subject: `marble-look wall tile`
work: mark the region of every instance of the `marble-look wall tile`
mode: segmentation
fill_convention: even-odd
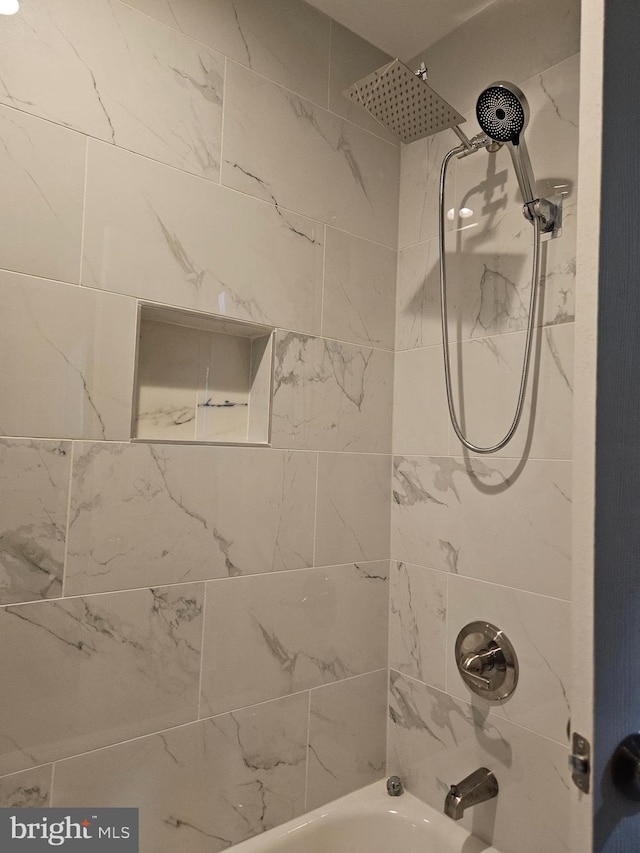
[[[228,61],[225,95],[225,126],[222,177],[223,184],[393,248],[397,241],[397,208],[399,169],[399,151],[396,147],[328,112],[234,63]]]
[[[402,249],[436,236],[438,232],[439,210],[438,201],[439,171],[444,155],[459,142],[451,130],[446,130],[402,147],[401,162],[398,247]],[[455,159],[449,163],[447,172],[446,200],[447,205],[454,203],[455,176],[457,163]],[[452,227],[447,219],[447,228]]]
[[[310,810],[352,791],[376,781],[383,776],[385,767],[388,670],[379,671],[312,690],[309,723],[309,748],[306,809]]]
[[[494,219],[484,219],[447,235],[447,289],[450,336],[452,340],[475,338],[527,329],[529,319],[533,250],[533,228],[517,208]],[[555,324],[573,321],[576,257],[576,206],[564,206],[561,232],[541,244],[541,272],[537,324]],[[439,287],[438,269],[427,274],[431,287]]]
[[[304,567],[312,564],[316,467],[315,455],[258,449],[191,446],[104,444],[79,444],[74,460],[65,592],[69,594],[84,593]]]
[[[453,573],[566,599],[570,594],[571,466],[570,462],[530,460],[524,465],[517,460],[410,457],[395,457],[392,514],[392,558]]]
[[[394,340],[395,291],[397,252],[343,232],[328,228],[327,233],[323,311],[323,336],[355,343],[393,349]]]
[[[319,455],[317,502],[315,564],[320,566],[344,564],[350,562],[388,559],[390,546],[389,511],[390,507],[391,457],[377,455],[331,454],[323,453]]]
[[[410,564],[392,562],[390,577],[389,646],[389,664],[391,668],[438,688],[445,690],[446,678],[447,643],[446,636],[447,604],[447,574]]]
[[[328,86],[330,19],[310,5],[299,0],[172,0],[125,0],[129,5],[141,10],[198,41],[204,43],[264,76],[326,107]]]
[[[447,409],[442,347],[435,346],[399,352],[395,355],[393,421],[393,448],[395,453],[410,454],[447,455],[449,448],[449,417]]]
[[[0,60],[0,101],[41,117],[214,180],[219,179],[224,57],[114,0],[85,0],[81,5],[71,0],[33,0],[14,18],[4,18],[0,23],[4,48]]]
[[[478,709],[400,674],[391,672],[390,716],[387,773],[398,773],[402,775],[408,790],[440,811],[450,785],[457,782],[479,767],[485,766],[495,774],[500,788],[498,797],[469,810],[462,819],[461,824],[486,842],[510,853],[565,853],[569,852],[569,775],[567,769],[568,751],[565,747],[492,715],[488,716]]]
[[[162,302],[312,333],[320,332],[324,241],[324,226],[301,216],[90,139],[89,144],[86,214],[82,284]]]
[[[497,452],[497,456],[531,459],[572,459],[573,374],[574,323],[542,328],[534,340],[534,347],[522,419],[515,435],[505,448]],[[469,341],[452,348],[452,379],[457,412],[463,411],[465,431],[474,443],[489,446],[506,434],[512,422],[520,385],[526,332],[511,334]],[[462,453],[462,447],[451,430],[451,445],[454,453]],[[460,404],[460,381],[463,389],[462,398],[464,405]]]
[[[204,637],[201,716],[218,713],[383,668],[387,661],[387,614],[389,565],[386,561],[245,578],[211,581],[207,587],[207,612]]]
[[[343,91],[359,80],[393,59],[393,58],[334,20],[331,26],[331,54],[329,100],[329,109],[379,136],[399,146],[399,138],[374,119],[365,109],[343,95]]]
[[[308,694],[300,694],[238,711],[59,762],[56,767],[53,803],[59,807],[87,806],[140,807],[141,853],[214,853],[290,819],[304,812],[304,798],[308,708]]]
[[[563,744],[567,744],[570,712],[568,697],[571,606],[569,602],[459,577],[450,577],[449,584],[447,624],[447,688],[449,693],[483,710],[502,717]],[[499,626],[515,648],[519,666],[518,684],[512,696],[502,702],[489,702],[471,693],[462,680],[457,669],[454,652],[457,635],[466,624],[479,620]]]
[[[65,545],[71,452],[71,442],[36,442],[6,439],[0,439],[0,501],[2,505],[0,528],[0,603],[5,604],[61,596]]]
[[[7,773],[197,719],[203,597],[203,585],[184,585],[6,607],[0,610],[0,643],[5,652],[4,677],[12,689],[0,708],[0,773]]]
[[[527,329],[533,251],[531,227],[517,208],[492,220],[488,218],[463,229],[447,233],[447,297],[450,341],[454,341]],[[400,251],[397,288],[396,347],[401,350],[441,343],[439,256],[438,239],[432,239]],[[541,274],[536,325],[555,325],[574,321],[574,307],[577,210],[575,206],[564,205],[561,233],[543,242],[541,250]]]
[[[396,351],[442,344],[440,312],[439,267],[439,247],[437,238],[414,245],[399,252],[396,309]]]
[[[48,764],[0,778],[0,808],[47,808],[50,804],[52,769],[54,765]]]
[[[11,273],[0,272],[0,395],[4,409],[0,417],[0,434],[16,436],[123,440],[130,438],[136,319],[136,303],[130,299]]]
[[[272,423],[272,440],[275,446],[305,449],[386,453],[391,449],[391,419],[393,364],[393,354],[383,350],[359,347],[331,340],[280,331],[276,339],[275,374]]]
[[[0,112],[0,193],[5,201],[0,211],[0,265],[5,269],[72,282],[78,282],[86,150],[86,140],[78,134],[37,119],[17,110],[1,107]]]

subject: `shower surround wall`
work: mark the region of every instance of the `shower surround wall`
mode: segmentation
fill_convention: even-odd
[[[5,690],[0,710],[0,797],[3,805],[140,806],[143,852],[212,853],[381,776],[385,759],[391,433],[399,147],[340,95],[343,86],[387,58],[307,5],[289,0],[131,0],[28,0],[15,17],[0,20],[0,184],[4,201],[0,237],[1,464],[0,625]],[[137,303],[139,299],[277,326],[272,448],[130,443]],[[157,418],[170,429],[175,412],[170,404]]]
[[[570,606],[570,551],[572,388],[577,154],[578,58],[577,54],[528,79],[516,79],[530,102],[531,120],[525,133],[539,190],[547,196],[563,193],[562,234],[543,243],[542,267],[544,274],[537,334],[537,358],[532,368],[522,425],[514,440],[495,456],[468,456],[449,425],[443,375],[439,308],[438,179],[443,155],[458,142],[450,130],[402,149],[394,404],[391,602],[390,607],[390,689],[388,771],[402,774],[410,790],[440,810],[448,788],[482,765],[494,771],[501,788],[497,799],[467,812],[462,823],[506,853],[558,853],[569,850],[568,697]],[[523,355],[531,270],[532,227],[523,218],[509,153],[503,148],[495,157],[484,152],[453,163],[447,189],[447,250],[452,368],[456,404],[468,437],[480,446],[494,443],[506,433],[515,409]],[[517,651],[521,676],[514,695],[502,704],[483,701],[467,691],[455,667],[454,646],[459,629],[474,620],[486,620],[503,629]],[[482,68],[465,86],[468,100],[497,78],[511,79],[507,69]],[[441,53],[468,55],[460,39]],[[472,111],[464,128],[470,137],[479,130]],[[499,66],[498,48],[487,61]],[[464,406],[460,404],[459,383],[464,389]]]

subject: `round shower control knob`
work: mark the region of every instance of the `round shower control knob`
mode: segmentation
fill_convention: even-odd
[[[465,683],[472,692],[487,699],[498,700],[506,699],[516,687],[518,676],[518,664],[513,646],[499,629],[487,622],[478,621],[466,625],[460,632],[456,640],[455,657],[459,672]]]

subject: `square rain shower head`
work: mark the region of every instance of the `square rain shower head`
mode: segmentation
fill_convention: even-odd
[[[466,120],[443,99],[418,75],[397,59],[376,70],[344,90],[343,95],[361,105],[380,123],[407,144],[450,127],[462,124]]]

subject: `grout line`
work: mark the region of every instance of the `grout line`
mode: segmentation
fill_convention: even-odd
[[[319,508],[318,500],[319,486],[319,453],[316,452],[315,491],[314,519],[313,542],[312,567],[316,567],[317,545],[318,508]]]
[[[84,177],[81,232],[79,265],[78,278],[78,284],[82,286],[85,236],[87,217],[87,196],[88,180],[89,158],[89,137],[85,137],[85,156]]]
[[[325,297],[327,270],[327,265],[326,261],[327,257],[327,249],[328,229],[326,224],[324,225],[323,240],[323,249],[322,272],[321,294],[320,317],[320,337],[323,337],[324,327],[324,319]]]
[[[61,588],[61,594],[60,598],[65,598],[65,591],[67,580],[67,570],[71,515],[72,488],[73,480],[73,473],[75,461],[75,441],[71,439],[71,445],[69,465],[68,491],[67,500],[66,522],[65,527],[65,544],[63,562],[63,572]],[[57,600],[55,599],[45,599],[48,600]]]
[[[307,732],[306,739],[306,759],[305,774],[304,797],[304,805],[305,811],[308,811],[309,779],[309,768],[310,746],[310,728],[311,706],[311,691],[309,689],[308,694]]]
[[[388,563],[389,557],[375,560],[360,560],[337,564],[313,566],[303,566],[298,568],[273,571],[269,570],[242,575],[204,578],[171,583],[161,582],[154,582],[138,587],[128,587],[111,590],[85,592],[45,599],[32,599],[0,605],[0,612],[21,606],[30,605],[37,605],[58,604],[72,600],[92,598],[98,596],[109,596],[144,591],[152,589],[167,589],[219,582],[239,582],[253,578],[260,578],[315,571],[343,570],[347,568],[373,566],[380,564]]]
[[[531,735],[569,751],[569,744],[555,739],[530,728],[507,717],[496,713],[489,707],[489,715],[493,720],[516,728]],[[426,688],[463,705],[469,710],[469,718],[473,721],[473,715],[476,709],[472,702],[461,698],[433,685],[429,684],[397,670],[391,670],[402,678]],[[480,727],[476,722],[472,722],[475,733]]]
[[[224,71],[223,86],[222,105],[221,124],[220,147],[220,165],[218,183],[221,187],[223,186],[222,179],[222,173],[225,160],[224,159],[224,145],[225,129],[228,109],[227,102],[228,61],[226,55],[224,58]]]
[[[53,761],[51,767],[50,784],[50,788],[48,800],[48,806],[51,807],[53,806],[54,790],[55,775],[56,765],[57,762]]]
[[[206,622],[207,583],[206,581],[204,584],[202,613],[202,625],[200,651],[200,661],[198,683],[198,692],[197,715],[198,720],[201,719],[202,691],[202,682],[204,659],[205,630]]]

